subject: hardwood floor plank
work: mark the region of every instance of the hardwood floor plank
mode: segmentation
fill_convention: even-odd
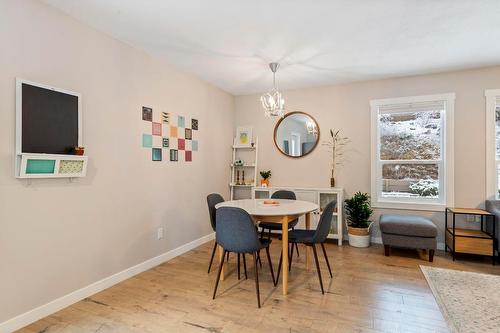
[[[236,258],[233,253],[226,268],[226,279],[220,283],[216,299],[211,299],[218,263],[214,262],[212,273],[206,274],[206,266],[213,246],[210,242],[168,262],[135,276],[17,331],[22,333],[85,332],[105,333],[110,332],[191,332],[195,333],[250,332],[310,332],[315,333],[330,332],[424,332],[447,332],[447,327],[419,266],[423,265],[496,274],[500,275],[500,267],[495,267],[482,260],[474,261],[468,258],[454,262],[443,252],[438,252],[433,263],[428,263],[425,252],[395,249],[390,257],[385,257],[381,246],[360,249],[328,243],[326,247],[332,269],[333,279],[328,278],[324,258],[320,258],[326,295],[322,295],[315,270],[307,271],[304,257],[294,258],[292,269],[289,275],[289,294],[283,297],[280,286],[274,287],[268,267],[265,263],[259,273],[262,308],[258,309],[256,305],[253,269],[248,261],[248,280],[236,278]],[[271,255],[275,268],[278,263],[281,245],[278,240],[273,240]],[[301,254],[306,251],[301,247]]]

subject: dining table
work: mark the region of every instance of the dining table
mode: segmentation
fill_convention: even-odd
[[[310,230],[311,224],[311,213],[317,211],[320,207],[316,204],[311,202],[299,200],[275,199],[243,199],[239,200],[233,200],[220,203],[215,206],[216,209],[223,207],[236,207],[245,210],[252,218],[254,223],[265,222],[270,222],[282,224],[282,254],[289,254],[288,241],[288,224],[292,221],[304,215],[305,215],[305,228]],[[288,295],[288,275],[289,259],[288,255],[282,255],[282,287],[283,295]],[[311,266],[310,251],[309,247],[306,247],[306,269],[310,270]],[[223,257],[224,249],[219,245],[219,258]],[[221,280],[224,280],[224,266],[221,275]]]

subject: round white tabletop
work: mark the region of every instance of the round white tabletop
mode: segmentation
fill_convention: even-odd
[[[235,200],[223,202],[216,205],[215,208],[226,207],[236,207],[241,208],[253,216],[274,216],[297,215],[302,215],[316,210],[320,207],[317,204],[305,201],[297,200],[271,199],[280,203],[277,205],[270,205],[264,204],[264,201],[269,199],[243,199],[241,200]]]

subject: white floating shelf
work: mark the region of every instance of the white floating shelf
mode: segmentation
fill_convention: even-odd
[[[229,166],[234,167],[250,167],[248,168],[252,167],[254,167],[257,165],[253,164],[237,165],[232,164],[232,165]]]
[[[88,156],[70,155],[48,154],[23,153],[16,155],[18,168],[16,171],[16,177],[19,178],[29,179],[36,178],[70,178],[85,177],[87,169]]]
[[[230,183],[229,186],[234,187],[253,187],[253,185],[239,185],[234,183]]]

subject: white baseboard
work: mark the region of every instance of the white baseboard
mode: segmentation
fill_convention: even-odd
[[[215,233],[212,233],[155,257],[147,260],[139,264],[112,275],[50,302],[27,312],[10,319],[4,322],[0,323],[0,332],[5,333],[12,332],[28,325],[34,322],[58,311],[85,298],[95,294],[116,284],[133,276],[157,266],[193,249],[215,238]]]
[[[382,240],[381,237],[371,237],[371,242],[377,244],[382,244]],[[440,250],[444,250],[445,248],[445,244],[441,242],[438,242],[437,245],[437,249]]]

